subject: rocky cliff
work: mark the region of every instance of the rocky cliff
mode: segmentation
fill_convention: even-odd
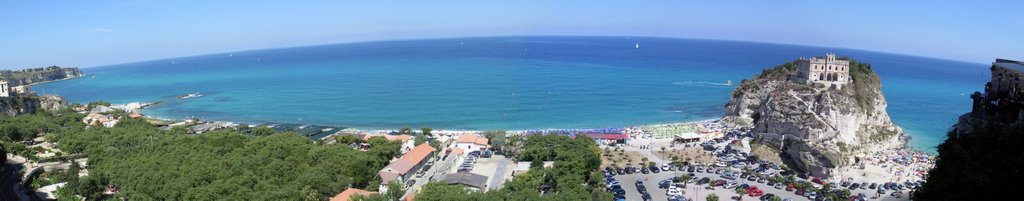
[[[971,112],[961,116],[957,124],[947,134],[947,139],[936,148],[938,156],[934,167],[929,172],[925,182],[914,194],[915,200],[998,200],[1018,196],[1017,190],[1020,182],[1024,177],[1024,152],[1020,148],[1024,141],[1024,62],[999,59],[991,65],[992,79],[985,86],[983,92],[972,93],[973,105]]]
[[[0,79],[9,81],[9,86],[15,86],[26,85],[50,81],[60,80],[80,77],[84,75],[79,68],[64,68],[56,66],[49,66],[51,67],[17,70],[13,71],[9,70],[4,71],[0,71]]]
[[[799,67],[799,60],[767,69],[753,78],[743,80],[735,91],[726,107],[726,114],[722,120],[737,126],[751,128],[751,132],[759,141],[779,149],[784,157],[793,167],[809,173],[813,176],[830,176],[831,169],[852,164],[858,155],[878,150],[901,146],[900,131],[891,121],[886,111],[886,101],[880,89],[881,85],[879,78],[871,69],[870,65],[850,60],[850,83],[840,88],[815,84],[806,84],[797,80],[795,76]]]
[[[67,101],[62,97],[54,95],[36,96],[38,95],[27,95],[24,96],[0,97],[0,116],[14,116],[20,114],[34,113],[39,110],[46,110],[55,111],[68,105]]]

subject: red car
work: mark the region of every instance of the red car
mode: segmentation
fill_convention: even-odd
[[[824,185],[824,182],[819,178],[814,178],[813,177],[812,182],[822,185]]]
[[[786,191],[793,191],[794,189],[794,185],[792,184],[788,184],[786,188]]]
[[[804,190],[798,190],[794,193],[797,195],[802,195],[800,196],[804,195]]]
[[[752,197],[758,197],[762,195],[763,195],[764,192],[755,186],[751,186],[751,187],[747,189],[748,195]]]

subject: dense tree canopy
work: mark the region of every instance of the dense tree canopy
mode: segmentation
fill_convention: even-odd
[[[183,129],[159,129],[141,120],[125,119],[113,128],[96,127],[87,129],[76,126],[61,129],[51,136],[65,152],[82,153],[89,157],[90,179],[82,178],[84,182],[104,181],[118,185],[122,191],[116,195],[134,199],[201,200],[299,200],[310,198],[325,199],[348,187],[363,188],[375,188],[380,179],[376,177],[376,172],[387,164],[388,160],[397,155],[400,144],[379,137],[368,141],[373,147],[365,152],[353,149],[345,144],[333,144],[323,145],[312,142],[307,138],[291,133],[276,133],[258,128],[260,135],[248,136],[232,130],[219,130],[200,135],[190,135]]]

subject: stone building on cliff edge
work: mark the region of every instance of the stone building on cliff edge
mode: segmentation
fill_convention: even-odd
[[[973,100],[972,111],[960,117],[960,123],[957,124],[957,130],[962,133],[968,132],[972,129],[972,125],[979,125],[986,122],[1009,124],[1024,124],[1024,90],[1024,62],[1004,59],[998,59],[992,64],[991,71],[991,81],[986,84],[983,92],[975,92],[970,96]]]
[[[4,80],[0,80],[0,97],[9,97],[10,95],[10,87],[8,86],[8,82]]]
[[[849,80],[849,69],[850,61],[846,60],[837,60],[834,53],[827,53],[825,58],[817,57],[813,57],[808,60],[801,58],[799,63],[800,65],[797,76],[797,79],[807,84],[818,83],[831,87],[835,87],[840,90]]]

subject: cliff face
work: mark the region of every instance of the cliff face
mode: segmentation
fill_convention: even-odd
[[[840,89],[816,84],[806,84],[795,79],[799,64],[795,61],[766,70],[752,79],[744,80],[734,92],[732,98],[725,108],[726,112],[723,120],[734,125],[751,128],[753,133],[759,140],[780,150],[786,158],[793,162],[793,167],[803,170],[814,176],[829,176],[831,169],[852,164],[857,155],[902,145],[899,135],[900,130],[894,126],[885,110],[887,105],[884,97],[881,92],[879,78],[871,69],[869,65],[851,61],[849,77],[854,80]]]
[[[938,156],[934,168],[930,170],[925,182],[914,195],[916,200],[997,200],[1015,196],[1020,182],[1024,177],[1024,152],[1019,148],[1024,142],[1024,62],[1005,60],[998,60],[991,66],[992,77],[990,82],[985,85],[984,92],[976,92],[971,95],[973,102],[972,111],[961,116],[954,129],[947,133],[947,139],[937,147]]]
[[[83,74],[79,68],[63,68],[55,66],[50,66],[52,67],[28,69],[13,71],[6,71],[0,72],[0,79],[7,80],[10,86],[15,86],[33,84],[43,82],[58,80],[81,77]]]
[[[39,110],[49,110],[54,111],[67,106],[67,102],[63,97],[52,95],[39,96],[33,95],[29,95],[27,96],[0,97],[0,116],[13,116],[21,114],[33,113]]]

